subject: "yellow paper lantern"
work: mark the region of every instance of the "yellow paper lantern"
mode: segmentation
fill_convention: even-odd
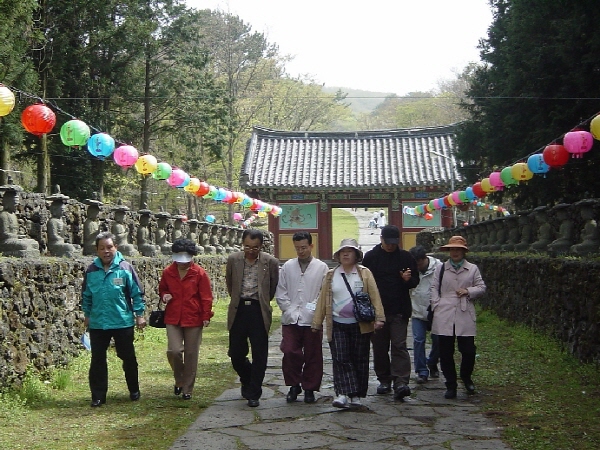
[[[260,211],[256,214],[258,214],[258,217],[263,218],[267,217],[267,213],[263,211]]]
[[[151,174],[157,169],[158,165],[157,159],[151,155],[144,155],[139,157],[135,163],[135,169],[141,174]]]
[[[13,92],[8,88],[0,83],[0,117],[8,115],[13,109],[15,105],[15,97]]]
[[[453,200],[451,195],[448,195],[444,198],[446,198],[448,203],[452,206],[456,206],[456,202]]]
[[[599,114],[594,117],[590,123],[590,130],[595,140],[600,140],[600,114]]]
[[[518,181],[525,181],[529,180],[534,176],[533,172],[531,172],[526,163],[517,163],[512,166],[511,170],[511,174],[514,179]]]
[[[481,188],[482,188],[484,192],[489,193],[493,192],[496,190],[494,186],[491,185],[491,182],[489,178],[485,178],[481,180]]]
[[[199,179],[194,177],[191,177],[188,184],[183,188],[186,191],[195,194],[200,188],[200,183],[201,183]]]

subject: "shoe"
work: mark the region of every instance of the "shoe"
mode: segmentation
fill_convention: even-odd
[[[173,393],[174,391],[174,395],[180,395],[182,391],[182,387],[180,387],[174,386]]]
[[[362,404],[360,398],[361,397],[351,397],[350,400],[350,406],[357,407],[362,406]]]
[[[93,399],[90,405],[92,407],[99,407],[104,403],[102,400],[98,399]]]
[[[463,379],[464,385],[468,395],[472,395],[475,394],[475,386],[471,380],[464,381]]]
[[[397,400],[402,400],[403,398],[411,395],[411,392],[410,387],[404,384],[399,384],[394,387],[394,399]]]
[[[192,396],[191,394],[183,394],[181,398],[184,400],[191,400]]]
[[[288,393],[286,397],[286,401],[289,403],[296,401],[297,397],[302,391],[301,387],[298,385],[294,386],[291,386]]]
[[[307,403],[313,403],[316,401],[314,393],[314,391],[310,390],[305,390],[304,397],[304,402]]]
[[[247,404],[250,407],[258,407],[260,403],[259,404],[259,400],[255,399],[248,399]]]
[[[431,365],[433,366],[428,366],[429,370],[429,377],[432,378],[439,378],[440,374],[439,370],[438,369],[436,364],[435,366]]]
[[[422,375],[418,375],[416,379],[416,383],[419,384],[424,384],[428,382],[428,380],[427,376]]]
[[[453,399],[457,397],[457,390],[455,389],[448,388],[445,393],[444,396],[444,398],[449,399]]]
[[[130,393],[130,397],[131,401],[138,401],[140,398],[140,392],[138,391],[136,392],[134,392]]]
[[[391,389],[390,383],[382,382],[381,382],[377,388],[377,394],[385,394],[391,392],[392,388]]]
[[[339,408],[343,408],[345,409],[350,407],[347,396],[345,395],[340,395],[334,399],[331,406]]]

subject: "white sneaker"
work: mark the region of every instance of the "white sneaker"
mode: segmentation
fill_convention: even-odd
[[[342,408],[349,408],[349,404],[348,399],[346,395],[339,395],[338,397],[333,400],[332,405],[333,407]]]
[[[356,406],[354,407],[362,406],[362,404],[360,398],[361,397],[351,397],[350,400],[350,406]]]

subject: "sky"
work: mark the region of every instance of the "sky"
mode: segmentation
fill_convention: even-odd
[[[200,9],[218,9],[238,16],[256,31],[265,33],[269,42],[278,44],[281,54],[294,56],[293,61],[286,64],[287,71],[291,76],[308,75],[324,85],[401,95],[416,91],[428,91],[436,88],[439,81],[453,79],[469,62],[479,62],[478,41],[487,36],[487,30],[493,20],[488,0],[371,0],[367,1],[329,0],[185,0],[188,6]]]

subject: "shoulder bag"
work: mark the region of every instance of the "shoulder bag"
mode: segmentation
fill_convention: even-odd
[[[350,293],[353,300],[353,312],[355,317],[357,321],[362,322],[371,322],[375,321],[375,311],[374,307],[371,302],[369,294],[364,292],[354,293],[351,288],[344,273],[341,273],[348,290]]]

